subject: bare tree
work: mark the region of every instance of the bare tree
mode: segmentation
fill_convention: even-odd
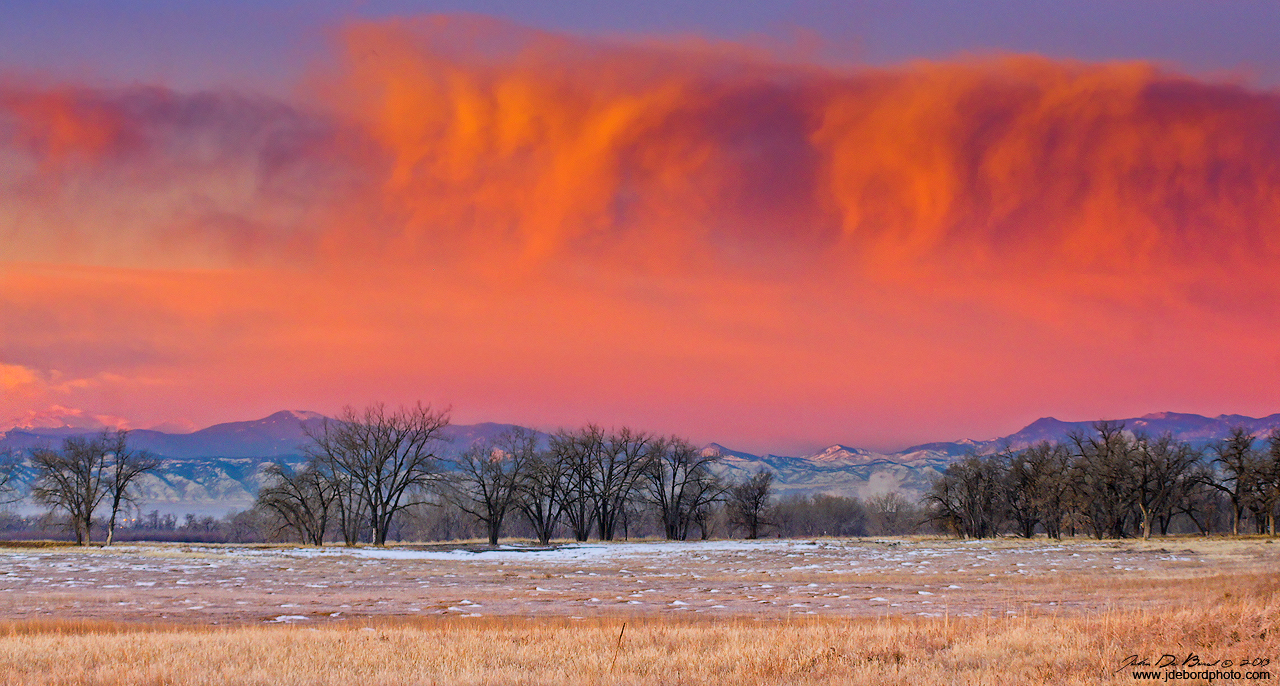
[[[106,431],[95,437],[72,437],[65,440],[61,450],[38,448],[32,452],[31,460],[36,476],[32,491],[35,500],[67,515],[78,544],[90,543],[93,518],[100,505],[107,503],[109,510],[105,545],[110,545],[113,541],[119,513],[133,498],[132,488],[138,476],[156,470],[162,464],[160,459],[144,450],[133,450],[128,447],[127,430]]]
[[[1255,449],[1256,438],[1240,426],[1213,446],[1213,464],[1205,463],[1204,451],[1166,434],[1156,438],[1126,433],[1123,423],[1100,421],[1088,432],[1070,433],[1065,444],[1044,442],[1019,451],[985,456],[971,456],[951,466],[926,497],[935,520],[963,537],[993,535],[1010,523],[1018,536],[1032,537],[1042,527],[1050,537],[1060,537],[1065,526],[1074,537],[1077,527],[1085,527],[1098,538],[1136,535],[1149,538],[1156,527],[1165,536],[1176,517],[1185,516],[1202,534],[1209,535],[1228,512],[1233,534],[1239,534],[1241,522],[1250,516],[1259,533],[1273,533],[1280,504],[1280,431],[1271,435],[1267,451]],[[990,500],[991,480],[999,481],[1000,498]]]
[[[1044,516],[1041,510],[1041,503],[1036,494],[1040,487],[1031,457],[1034,453],[1028,450],[1014,452],[1003,452],[997,459],[1002,459],[1003,490],[1006,512],[1014,527],[1014,533],[1023,538],[1029,539],[1033,537]]]
[[[331,510],[337,495],[337,485],[313,465],[309,465],[296,472],[285,465],[271,464],[265,468],[267,483],[259,492],[257,500],[258,505],[275,513],[283,524],[283,528],[293,530],[302,542],[323,547]]]
[[[105,545],[112,544],[119,514],[123,506],[133,502],[133,487],[137,478],[144,474],[158,470],[163,460],[147,451],[130,449],[127,444],[128,431],[120,430],[113,433],[105,433],[98,439],[109,463],[106,489],[110,508]]]
[[[665,537],[669,540],[687,540],[691,525],[707,512],[712,504],[723,499],[726,489],[721,482],[709,469],[720,459],[717,454],[703,454],[686,440],[674,437],[651,441],[644,477],[648,486],[645,495],[658,512],[663,524]]]
[[[38,448],[32,451],[31,462],[37,475],[31,492],[36,502],[46,505],[54,512],[62,511],[66,514],[78,545],[86,545],[90,541],[93,515],[107,494],[109,476],[105,451],[101,441],[78,437],[72,437],[65,440],[61,450]]]
[[[459,475],[450,497],[460,509],[479,520],[485,527],[490,545],[497,545],[502,525],[509,511],[515,507],[520,493],[521,481],[528,466],[537,452],[537,438],[531,431],[516,427],[499,436],[491,445],[476,445],[465,451],[458,459]]]
[[[1266,524],[1265,528],[1268,535],[1276,536],[1276,512],[1280,504],[1280,428],[1272,431],[1268,439],[1268,451],[1261,457],[1256,499],[1259,512],[1265,520]]]
[[[1136,452],[1136,444],[1124,431],[1124,423],[1101,421],[1094,424],[1092,433],[1075,432],[1068,436],[1074,451],[1074,462],[1070,479],[1079,508],[1097,539],[1126,537],[1128,520],[1134,509],[1134,496],[1135,492],[1133,463]]]
[[[871,533],[887,535],[898,535],[910,533],[920,524],[921,512],[914,504],[897,491],[888,491],[867,499],[865,506],[868,518],[868,528]]]
[[[17,486],[19,474],[23,464],[23,460],[17,452],[11,449],[0,450],[0,504],[8,504],[21,499],[21,494]]]
[[[971,455],[958,462],[950,465],[924,498],[934,511],[930,518],[966,538],[985,538],[998,534],[1007,513],[1004,497],[1002,461],[999,457]]]
[[[1213,462],[1219,466],[1223,476],[1208,482],[1215,488],[1224,494],[1230,501],[1232,509],[1232,534],[1238,536],[1240,522],[1249,504],[1249,496],[1254,487],[1253,483],[1258,477],[1260,457],[1254,447],[1255,439],[1245,427],[1234,427],[1228,436],[1217,443],[1212,449],[1216,456]]]
[[[644,475],[651,457],[650,446],[654,439],[647,434],[624,427],[608,436],[600,445],[601,449],[592,464],[590,489],[600,540],[612,541],[628,500],[632,497],[640,478]]]
[[[747,539],[757,539],[767,524],[765,514],[769,506],[774,476],[772,471],[764,470],[743,481],[732,486],[729,490],[729,507],[730,521],[744,529]]]
[[[1174,440],[1171,435],[1166,433],[1155,440],[1139,435],[1131,462],[1132,482],[1134,489],[1134,499],[1140,514],[1140,531],[1144,540],[1149,540],[1153,523],[1161,514],[1171,510],[1180,488],[1183,478],[1200,458],[1200,453],[1186,443]]]
[[[550,542],[566,508],[564,495],[570,475],[567,463],[556,458],[555,451],[536,451],[530,458],[518,485],[517,506],[524,515],[540,542],[545,545]]]
[[[550,440],[550,456],[564,472],[563,487],[560,492],[561,510],[576,541],[587,541],[594,521],[593,499],[594,468],[605,439],[603,431],[597,426],[589,425],[578,431],[559,430]]]
[[[1211,466],[1202,461],[1197,461],[1178,481],[1169,517],[1161,521],[1162,534],[1167,533],[1168,521],[1176,514],[1185,515],[1197,528],[1200,533],[1207,536],[1212,532],[1212,523],[1221,506],[1222,496],[1216,487],[1216,477]]]
[[[1067,478],[1069,455],[1064,447],[1059,444],[1044,441],[1011,454],[1005,467],[1006,501],[1010,518],[1015,524],[1018,535],[1028,538],[1033,536],[1038,524],[1051,538],[1060,538],[1062,523],[1066,516],[1068,483]]]
[[[350,480],[355,498],[367,516],[375,545],[385,545],[396,515],[413,503],[412,496],[440,479],[435,448],[442,439],[442,430],[449,425],[448,411],[421,405],[389,412],[383,404],[374,404],[359,412],[348,406],[336,421],[326,421],[318,432],[309,435],[312,444],[306,449],[310,455],[324,462],[336,477]]]
[[[1252,458],[1244,463],[1250,473],[1244,481],[1246,492],[1242,500],[1252,516],[1257,534],[1275,535],[1276,508],[1280,503],[1280,430],[1272,432],[1267,441],[1268,445],[1267,449],[1254,449]]]
[[[331,504],[334,519],[344,543],[348,547],[356,545],[363,538],[368,538],[372,531],[369,526],[370,519],[361,487],[351,473],[345,470],[330,457],[309,447],[307,451],[312,453],[308,466],[318,477],[323,479],[332,492],[333,499]]]
[[[864,504],[859,498],[825,493],[807,495],[793,495],[781,498],[768,508],[771,526],[783,536],[863,536],[867,534],[867,512]]]

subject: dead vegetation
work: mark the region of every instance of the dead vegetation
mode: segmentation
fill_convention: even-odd
[[[886,618],[695,621],[675,618],[641,617],[583,620],[561,618],[387,619],[320,628],[282,627],[197,628],[121,626],[98,622],[10,622],[0,627],[0,681],[9,684],[368,684],[885,684],[918,683],[1085,684],[1134,682],[1122,662],[1127,655],[1196,654],[1205,660],[1277,655],[1276,620],[1280,617],[1275,578],[1233,579],[1231,597],[1200,587],[1182,608],[1161,612],[1115,610],[1089,616],[1041,616],[923,619]]]
[[[289,557],[302,549],[261,550],[243,559],[230,550],[163,547],[113,550],[31,549],[21,568],[16,555],[1,572],[39,573],[46,579],[81,584],[29,593],[19,584],[0,596],[0,684],[646,684],[1133,683],[1122,662],[1127,656],[1196,655],[1202,660],[1278,659],[1280,588],[1273,545],[1262,540],[1180,538],[1153,541],[1041,543],[1008,540],[965,545],[933,540],[791,542],[717,553],[693,544],[684,556],[607,558],[543,564],[507,562]],[[590,597],[607,598],[623,598],[588,615]],[[351,605],[334,618],[326,610],[338,603]],[[928,559],[937,569],[898,565]],[[104,589],[103,580],[130,584],[128,588]],[[84,564],[98,564],[89,585]],[[148,574],[155,586],[131,585]],[[726,607],[711,610],[704,597]],[[831,573],[841,559],[852,564]]]

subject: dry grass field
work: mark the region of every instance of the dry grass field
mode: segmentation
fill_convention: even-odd
[[[1132,654],[1158,665],[1163,655],[1177,656],[1173,669],[1239,672],[1241,679],[1215,679],[1213,683],[1259,683],[1262,670],[1280,676],[1280,667],[1239,663],[1280,659],[1280,555],[1267,540],[1175,538],[1149,542],[947,541],[943,540],[648,543],[460,553],[455,547],[405,546],[384,551],[152,546],[104,549],[8,548],[0,555],[0,682],[11,684],[578,684],[1129,683],[1137,681],[1123,660]]]

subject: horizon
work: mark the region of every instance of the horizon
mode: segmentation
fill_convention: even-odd
[[[1128,418],[1071,419],[1064,420],[1051,416],[1041,417],[1009,433],[986,438],[960,437],[944,440],[913,443],[897,448],[862,446],[840,441],[828,443],[811,443],[809,448],[789,452],[730,445],[723,441],[714,440],[699,442],[703,448],[714,446],[734,452],[762,456],[787,457],[811,457],[835,449],[845,449],[883,455],[891,455],[911,452],[917,449],[939,444],[994,443],[1014,436],[1043,422],[1055,422],[1065,424],[1085,424],[1101,422],[1120,422],[1126,424],[1135,420],[1158,420],[1173,417],[1195,418],[1216,421],[1231,419],[1255,421],[1280,418],[1280,412],[1257,417],[1235,414],[1206,415],[1171,411],[1159,411]],[[99,426],[18,426],[0,427],[0,437],[13,431],[38,435],[80,435],[104,431],[145,431],[174,436],[185,436],[226,425],[258,423],[279,415],[288,414],[301,421],[312,418],[297,415],[313,415],[317,418],[330,419],[335,417],[309,410],[290,409],[277,411],[256,419],[232,420],[189,429],[173,430],[160,425],[145,427]],[[554,428],[522,425],[518,423],[486,420],[468,423],[449,422],[449,426],[470,427],[490,424],[500,426],[518,426],[546,434],[575,427],[558,426]]]
[[[330,415],[346,404],[451,404],[458,424],[500,417],[525,426],[621,425],[783,455],[820,449],[816,435],[875,450],[1011,433],[1044,416],[1132,417],[1170,406],[1201,414],[1271,415],[1280,404],[1280,274],[1280,56],[1271,46],[1280,4],[1066,2],[1026,8],[983,2],[663,4],[669,10],[492,0],[470,5],[445,0],[202,5],[135,0],[105,8],[82,0],[18,1],[0,15],[0,426],[54,421],[196,428],[300,406]]]

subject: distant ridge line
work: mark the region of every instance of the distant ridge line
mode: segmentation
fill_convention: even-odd
[[[247,457],[264,458],[301,455],[307,430],[317,430],[328,418],[323,414],[304,410],[281,410],[261,419],[220,423],[187,433],[170,433],[147,428],[130,431],[136,446],[171,458],[217,457]],[[1095,421],[1065,421],[1043,416],[1010,435],[988,440],[967,439],[924,443],[891,452],[882,452],[836,443],[814,453],[799,455],[755,454],[734,449],[717,442],[707,444],[702,450],[719,453],[730,459],[751,462],[807,463],[819,468],[848,467],[885,462],[908,464],[922,460],[953,459],[968,453],[1029,446],[1044,440],[1061,441],[1074,431],[1089,431]],[[1280,413],[1258,418],[1226,413],[1215,417],[1165,411],[1114,421],[1124,423],[1127,430],[1155,435],[1170,433],[1176,438],[1202,446],[1225,436],[1234,427],[1243,426],[1259,437],[1280,428]],[[91,434],[99,431],[67,427],[37,428],[14,428],[0,434],[0,448],[30,449],[34,444],[57,442],[68,436]],[[492,437],[516,425],[482,421],[471,425],[450,425],[447,435],[462,447]]]
[[[163,474],[148,476],[142,499],[151,503],[180,503],[186,506],[214,506],[225,510],[251,506],[264,477],[263,466],[274,462],[297,466],[306,460],[303,449],[307,431],[320,429],[327,417],[315,412],[284,410],[258,420],[221,423],[185,434],[142,429],[131,432],[133,446],[150,450],[166,459]],[[944,470],[966,454],[1024,447],[1044,440],[1061,440],[1072,431],[1089,431],[1094,421],[1069,422],[1046,416],[1033,422],[1014,434],[996,439],[924,443],[886,454],[837,443],[806,456],[757,455],[710,442],[700,450],[722,456],[715,469],[731,482],[765,469],[775,473],[776,494],[780,497],[822,494],[868,498],[891,491],[918,498]],[[1260,437],[1280,427],[1280,414],[1259,418],[1231,415],[1212,417],[1183,413],[1163,412],[1122,420],[1128,430],[1158,435],[1167,432],[1201,447],[1226,435],[1233,427],[1241,424]],[[92,430],[65,427],[48,429],[13,429],[0,435],[0,448],[23,451],[39,445],[55,446],[68,436],[90,434]],[[491,439],[515,425],[486,422],[451,426],[447,430],[446,456],[463,450],[477,442]]]

